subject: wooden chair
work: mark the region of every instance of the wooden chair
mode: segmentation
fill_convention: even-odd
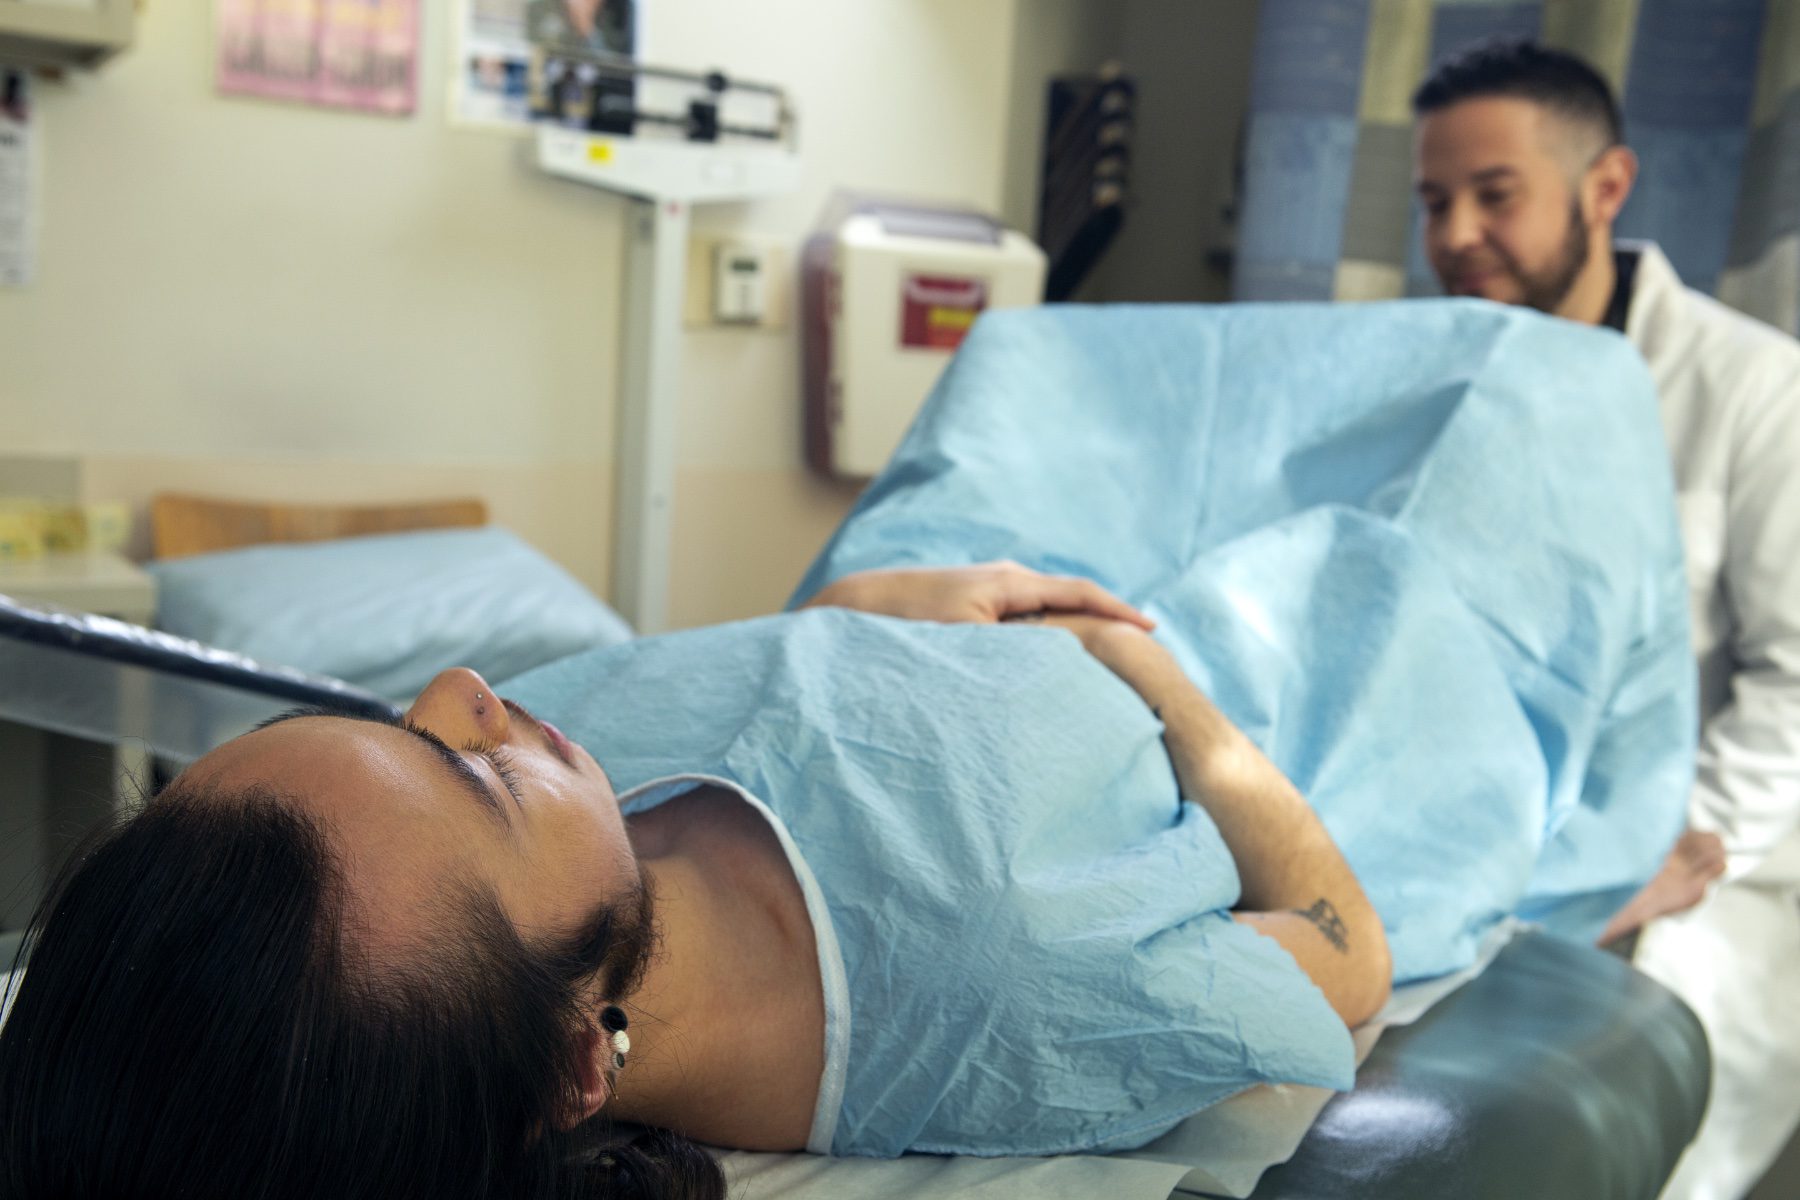
[[[443,528],[478,527],[488,523],[485,501],[469,498],[397,504],[339,505],[267,504],[164,493],[152,497],[151,508],[153,558],[168,559],[265,543],[304,542],[372,534]]]

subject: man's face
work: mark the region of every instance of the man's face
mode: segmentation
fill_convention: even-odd
[[[1575,136],[1560,119],[1531,100],[1509,97],[1485,97],[1462,101],[1420,117],[1415,142],[1415,185],[1425,210],[1424,242],[1428,260],[1446,291],[1557,313],[1587,262],[1590,236],[1577,184],[1585,167]]]

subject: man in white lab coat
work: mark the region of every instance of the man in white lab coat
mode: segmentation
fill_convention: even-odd
[[[1684,997],[1708,1031],[1715,1060],[1707,1118],[1664,1193],[1665,1200],[1735,1200],[1751,1189],[1800,1123],[1800,343],[1684,286],[1655,245],[1614,243],[1611,229],[1635,179],[1637,160],[1623,144],[1618,107],[1602,77],[1575,57],[1522,42],[1486,45],[1439,65],[1416,93],[1415,183],[1425,210],[1424,246],[1447,292],[1530,306],[1568,319],[1620,329],[1643,353],[1655,381],[1674,469],[1686,556],[1703,721],[1689,829],[1655,880],[1612,920],[1603,942],[1639,931],[1635,963]]]

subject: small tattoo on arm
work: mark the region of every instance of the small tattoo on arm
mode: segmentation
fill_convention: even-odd
[[[1292,911],[1315,925],[1326,939],[1340,952],[1347,952],[1347,928],[1329,900],[1321,898],[1308,909],[1296,909]]]

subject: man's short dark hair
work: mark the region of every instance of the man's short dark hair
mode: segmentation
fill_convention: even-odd
[[[1484,42],[1440,62],[1412,96],[1413,112],[1421,116],[1465,100],[1487,97],[1516,97],[1534,102],[1602,137],[1605,148],[1623,143],[1623,119],[1609,84],[1591,65],[1573,54],[1544,47],[1529,39]]]

